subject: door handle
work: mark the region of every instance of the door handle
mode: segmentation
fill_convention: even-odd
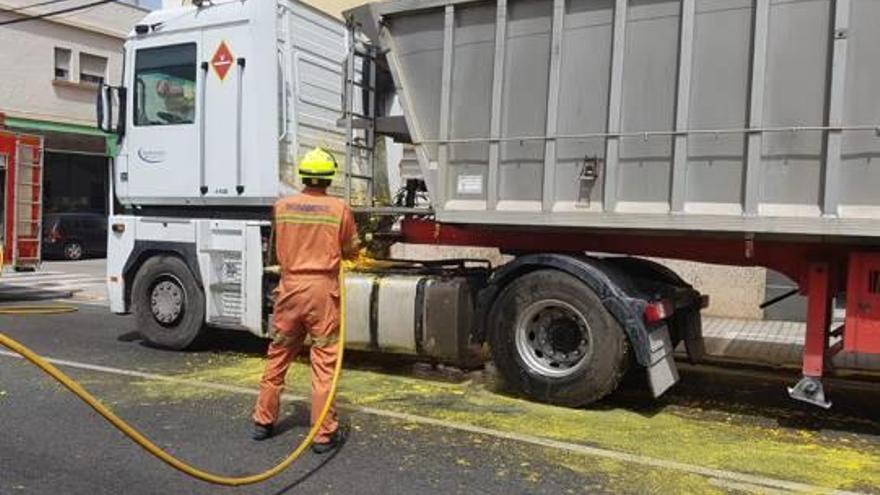
[[[206,159],[205,154],[206,148],[205,144],[206,124],[206,93],[207,79],[209,64],[206,60],[201,63],[202,76],[202,80],[200,96],[200,121],[199,144],[200,154],[199,158],[200,162],[200,193],[204,196],[208,191],[208,187],[206,181]]]
[[[237,59],[238,75],[236,103],[236,190],[238,195],[243,194],[245,187],[243,181],[242,137],[243,128],[242,123],[242,104],[243,92],[242,88],[244,71],[246,63],[246,59],[242,57]]]

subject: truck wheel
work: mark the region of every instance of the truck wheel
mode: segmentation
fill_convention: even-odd
[[[203,293],[189,269],[181,259],[173,256],[156,256],[147,260],[139,270],[135,278],[132,293],[132,304],[139,331],[150,343],[160,347],[176,350],[182,350],[192,345],[201,334],[204,326],[205,302]]]
[[[502,376],[508,384],[534,400],[573,407],[582,406],[598,400],[615,390],[624,374],[628,363],[628,344],[623,331],[592,290],[576,278],[564,272],[549,269],[529,273],[513,281],[500,293],[489,314],[489,336],[493,359]]]

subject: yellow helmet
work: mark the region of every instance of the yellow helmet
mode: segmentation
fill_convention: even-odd
[[[298,174],[301,179],[325,179],[332,180],[335,176],[338,169],[338,165],[333,155],[325,151],[321,147],[317,147],[305,154],[299,163]]]

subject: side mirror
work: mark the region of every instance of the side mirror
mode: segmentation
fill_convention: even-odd
[[[110,133],[112,118],[111,114],[112,110],[112,104],[109,86],[102,83],[99,87],[97,93],[96,109],[97,117],[97,125],[98,129],[104,132]]]
[[[97,124],[98,129],[109,134],[116,134],[121,137],[124,133],[125,125],[125,117],[126,93],[125,88],[110,86],[102,83],[99,87],[97,94],[96,108]]]

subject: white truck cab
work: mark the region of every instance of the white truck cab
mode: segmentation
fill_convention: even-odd
[[[262,336],[265,331],[263,271],[271,207],[278,197],[296,191],[294,162],[303,151],[319,144],[344,159],[345,135],[336,125],[342,113],[342,74],[347,32],[340,21],[294,0],[266,1],[230,1],[152,12],[136,25],[125,45],[125,67],[122,87],[102,89],[98,111],[101,128],[119,134],[118,152],[113,166],[113,192],[122,209],[111,214],[108,247],[108,279],[111,310],[116,313],[134,312],[146,337],[157,344],[179,349],[190,345],[205,325],[246,330]]]

